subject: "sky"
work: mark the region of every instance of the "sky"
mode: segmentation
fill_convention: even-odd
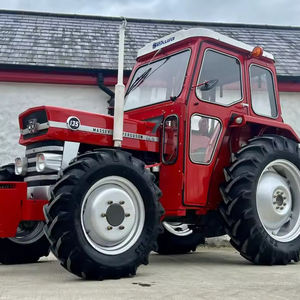
[[[292,0],[192,0],[108,0],[0,0],[0,8],[5,9],[24,10],[78,14],[108,16],[120,17],[120,16],[137,18],[156,19],[178,20],[208,22],[245,23],[252,24],[285,25],[300,26],[300,1]]]

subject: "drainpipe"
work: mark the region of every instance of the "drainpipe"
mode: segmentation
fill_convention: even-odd
[[[124,59],[124,50],[125,34],[125,30],[127,23],[125,17],[121,27],[120,25],[119,40],[119,50],[118,73],[118,82],[115,87],[115,93],[114,114],[113,137],[114,143],[114,147],[118,148],[122,146],[123,136],[124,109],[124,102],[125,86],[123,83]]]
[[[108,105],[108,115],[109,115],[113,116],[114,114],[113,108],[114,104],[114,101],[115,93],[106,86],[104,84],[104,78],[102,74],[103,73],[99,73],[97,79],[97,84],[100,89],[109,96],[110,96],[110,99],[107,101]]]

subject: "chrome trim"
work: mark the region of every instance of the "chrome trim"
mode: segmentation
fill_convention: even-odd
[[[63,151],[64,147],[62,146],[46,146],[42,147],[39,147],[31,149],[26,151],[25,154],[27,155],[35,153],[38,153],[46,151]]]
[[[72,159],[76,157],[78,155],[80,143],[74,142],[67,142],[69,141],[65,142],[65,144],[62,159],[61,169],[63,169],[67,167]]]
[[[30,167],[27,169],[27,173],[34,172],[36,172],[36,167]]]
[[[36,186],[34,187],[27,187],[27,197],[28,199],[37,200],[49,200],[50,198],[50,190],[51,186]]]
[[[93,133],[104,135],[108,135],[112,136],[113,134],[113,130],[111,129],[101,128],[83,125],[81,125],[77,131]],[[123,132],[123,137],[128,138],[142,140],[155,142],[159,142],[159,138],[154,136],[145,135],[137,133],[125,132]],[[66,124],[66,123],[63,122],[49,121],[50,127],[58,128],[63,129],[67,129],[69,130]]]
[[[28,158],[27,162],[28,160],[28,163],[32,163],[36,162],[36,157],[32,157],[34,158]]]
[[[37,176],[33,176],[25,177],[24,180],[26,182],[34,181],[45,180],[56,180],[58,179],[58,175],[35,175]]]
[[[50,127],[49,124],[49,122],[45,122],[47,123],[37,124],[36,123],[37,127],[37,131],[39,131],[47,129]],[[21,129],[20,131],[21,135],[25,135],[30,134],[29,128],[25,128],[27,129]]]

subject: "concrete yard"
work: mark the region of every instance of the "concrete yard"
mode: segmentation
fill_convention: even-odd
[[[217,299],[233,299],[246,300],[257,299],[261,300],[298,299],[300,292],[300,264],[291,264],[287,266],[275,266],[271,267],[255,266],[249,263],[231,248],[200,248],[196,253],[179,256],[160,256],[156,254],[151,254],[150,263],[147,267],[141,266],[136,277],[117,280],[108,280],[100,282],[91,282],[76,278],[61,267],[56,259],[52,256],[42,260],[37,264],[17,266],[6,266],[0,265],[0,300],[13,299],[32,300],[77,299],[96,300],[151,299],[177,299],[184,300],[195,299],[199,300],[204,299],[212,300]]]

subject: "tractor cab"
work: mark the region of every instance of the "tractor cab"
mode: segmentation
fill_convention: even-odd
[[[161,125],[161,166],[159,176],[159,185],[163,192],[161,201],[169,216],[186,215],[186,209],[198,209],[199,214],[205,213],[207,209],[214,209],[222,199],[217,185],[223,178],[222,170],[230,158],[232,148],[237,149],[250,137],[258,133],[261,127],[241,126],[241,134],[233,133],[232,126],[244,125],[246,118],[263,120],[263,122],[282,123],[281,112],[278,99],[276,76],[273,56],[259,47],[253,47],[204,28],[198,28],[180,31],[148,44],[138,52],[137,63],[130,78],[125,96],[124,113],[128,118],[151,121]]]

